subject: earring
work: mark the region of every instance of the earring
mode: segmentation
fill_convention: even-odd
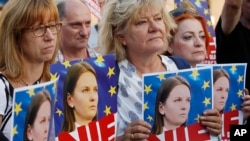
[[[74,105],[70,105],[71,108],[74,108]]]

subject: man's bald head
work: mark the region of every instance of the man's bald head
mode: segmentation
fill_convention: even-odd
[[[58,0],[57,5],[59,13],[60,20],[62,20],[66,15],[71,10],[79,8],[79,9],[84,8],[88,9],[88,10],[90,14],[90,10],[89,8],[84,0]]]

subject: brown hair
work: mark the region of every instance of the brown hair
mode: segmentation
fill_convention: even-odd
[[[155,111],[154,122],[152,128],[152,133],[157,135],[162,133],[163,132],[164,122],[164,115],[162,115],[159,111],[159,107],[160,103],[165,103],[165,102],[168,98],[170,93],[176,86],[180,85],[184,85],[188,87],[190,91],[190,85],[186,79],[180,76],[172,76],[174,77],[170,77],[163,81],[159,89],[158,90],[156,98],[155,107]],[[181,124],[184,126],[185,124],[186,123]]]
[[[67,102],[67,98],[68,94],[72,94],[76,86],[76,84],[81,74],[85,73],[86,72],[90,72],[96,76],[95,70],[93,69],[91,65],[86,62],[80,62],[82,63],[77,63],[72,66],[68,71],[66,77],[64,81],[63,92],[63,99],[64,115],[64,119],[62,129],[62,131],[72,132],[71,131],[75,130],[75,119],[72,107],[69,106]],[[97,119],[97,113],[95,117],[93,117],[93,121]]]
[[[57,8],[54,0],[9,0],[5,5],[2,11],[0,21],[0,71],[4,71],[7,70],[6,76],[11,79],[19,79],[23,76],[25,72],[25,68],[23,68],[23,63],[21,58],[22,52],[19,47],[19,43],[22,37],[23,29],[31,26],[37,22],[41,22],[42,23],[48,11],[50,15],[50,19],[56,22],[60,22]],[[43,73],[43,80],[49,80],[50,76],[50,72],[49,67],[51,63],[53,63],[57,54],[59,39],[59,34],[57,34],[58,37],[55,51],[52,58],[45,62]]]

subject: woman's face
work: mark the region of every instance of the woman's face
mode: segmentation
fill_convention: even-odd
[[[49,126],[51,113],[51,105],[49,101],[47,100],[41,104],[41,105],[37,113],[37,115],[34,122],[32,126],[28,128],[28,137],[29,139],[33,139],[33,141],[47,141],[48,137]]]
[[[141,13],[136,21],[131,23],[128,28],[122,36],[121,40],[122,44],[126,46],[126,50],[129,55],[129,56],[148,55],[156,53],[163,49],[166,45],[166,38],[167,40],[165,25],[163,21],[163,17],[159,9],[152,9],[152,11],[146,11],[145,13]]]
[[[216,82],[214,82],[214,108],[218,110],[218,111],[222,111],[224,108],[228,97],[229,87],[229,81],[227,77],[223,76],[223,77],[218,78]]]
[[[95,117],[97,113],[98,95],[98,88],[96,78],[94,74],[90,72],[85,72],[83,73],[82,73],[77,81],[76,86],[73,92],[74,93],[70,95],[68,99],[68,103],[69,105],[73,105],[74,107],[73,109],[75,118],[77,123],[81,125],[86,125],[90,122],[91,122],[94,117]]]
[[[188,87],[186,85],[182,84],[180,85],[178,85],[171,90],[169,96],[164,103],[160,104],[159,109],[161,115],[164,115],[164,127],[168,129],[174,129],[182,125],[187,119],[190,108],[190,102],[191,98],[190,95],[190,91]]]
[[[173,50],[172,54],[175,55],[184,57],[193,67],[195,67],[197,63],[198,64],[205,60],[206,54],[205,38],[205,34],[203,28],[201,24],[198,20],[194,19],[185,19],[178,24],[178,28],[176,33],[170,46],[171,46],[172,50]]]
[[[46,28],[46,32],[43,36],[39,37],[38,37],[34,35],[32,30],[28,30],[23,32],[21,40],[19,44],[20,49],[21,47],[21,52],[23,56],[26,61],[31,61],[35,63],[39,63],[47,61],[51,59],[55,51],[56,47],[57,38],[57,34],[56,33],[52,33],[50,29],[48,28]],[[47,18],[44,20],[48,22],[44,23],[36,22],[32,27],[46,26],[50,25],[55,24],[55,21],[51,20],[48,19],[50,18]],[[49,14],[47,17],[50,17]]]

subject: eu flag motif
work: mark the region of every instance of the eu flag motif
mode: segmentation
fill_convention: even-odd
[[[99,119],[110,114],[113,114],[117,112],[117,86],[118,82],[119,70],[115,59],[115,55],[111,54],[108,55],[95,57],[96,58],[90,58],[83,60],[90,64],[95,70],[96,74],[97,74],[98,92],[99,101],[98,102],[98,119]],[[56,136],[59,134],[62,126],[64,116],[63,109],[63,85],[65,77],[67,73],[67,71],[72,65],[81,61],[82,60],[78,60],[74,61],[70,61],[72,62],[67,61],[60,63],[52,64],[51,67],[51,73],[52,77],[59,76],[58,89],[58,95],[56,101],[54,117],[55,119],[55,132]]]
[[[159,88],[163,81],[164,80],[169,77],[176,76],[176,75],[181,76],[187,80],[189,84],[191,89],[191,93],[190,110],[188,116],[187,123],[186,121],[186,126],[197,123],[199,123],[199,118],[202,114],[204,110],[213,108],[212,107],[212,86],[211,81],[212,83],[211,67],[204,67],[200,68],[194,68],[190,69],[180,70],[177,72],[168,72],[160,73],[146,74],[143,76],[144,98],[144,120],[153,125],[154,121],[155,112],[155,108],[156,96]]]
[[[28,126],[34,126],[29,124],[25,125],[25,122],[27,117],[32,114],[32,112],[28,112],[28,109],[33,107],[33,111],[36,112],[36,107],[36,106],[40,106],[42,105],[32,105],[31,103],[34,98],[35,97],[40,93],[46,91],[50,98],[51,108],[51,114],[48,125],[49,125],[49,130],[45,129],[42,127],[37,127],[44,130],[40,130],[47,134],[47,140],[54,140],[54,134],[53,113],[54,113],[53,109],[57,92],[57,84],[58,78],[54,78],[54,79],[48,82],[38,84],[30,86],[14,89],[14,93],[13,102],[14,103],[12,113],[13,117],[12,136],[12,141],[19,141],[24,140],[24,135],[25,137],[28,133],[28,129],[25,132],[25,126],[28,128]],[[44,124],[37,125],[35,126],[45,126],[47,122],[46,122],[45,118],[40,122]],[[34,103],[39,103],[39,100]],[[41,109],[39,108],[41,107],[37,108],[37,109]],[[32,115],[31,117],[30,119],[32,119]]]

